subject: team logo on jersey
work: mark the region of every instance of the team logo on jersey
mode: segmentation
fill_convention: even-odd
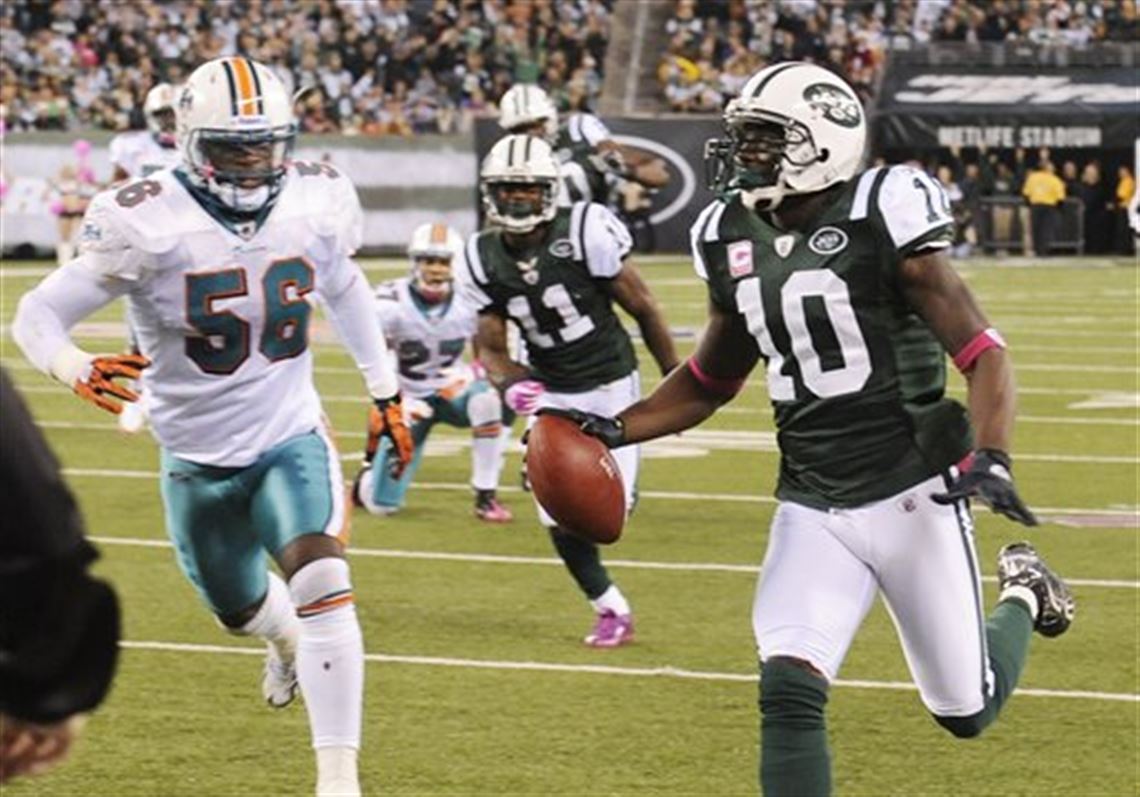
[[[777,237],[774,241],[774,248],[777,254],[782,258],[786,258],[790,253],[794,247],[795,239],[794,235],[785,235]]]
[[[100,241],[102,238],[102,231],[99,225],[90,221],[86,221],[82,226],[80,234],[80,241],[84,243],[91,243]]]
[[[811,250],[820,255],[831,255],[844,249],[847,245],[849,240],[847,234],[842,230],[831,226],[821,228],[814,233],[809,240],[808,245]]]
[[[754,272],[752,241],[747,240],[730,243],[727,248],[727,256],[730,276],[735,277],[743,277]]]
[[[521,274],[522,279],[529,285],[536,285],[540,277],[537,270],[537,263],[538,259],[537,256],[529,259],[516,261]]]
[[[858,126],[861,120],[861,111],[858,101],[837,87],[826,83],[816,83],[807,87],[802,95],[812,108],[822,113],[826,119],[843,127],[854,128]]]
[[[567,238],[558,239],[551,243],[548,250],[554,257],[565,259],[572,257],[574,251],[572,242]]]

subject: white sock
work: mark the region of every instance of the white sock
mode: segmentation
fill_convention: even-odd
[[[294,574],[289,586],[300,621],[301,631],[296,658],[298,680],[309,716],[314,748],[338,747],[360,748],[364,668],[364,651],[361,631],[355,612],[347,562],[337,558],[322,558],[310,563]]]
[[[75,255],[75,245],[70,241],[66,241],[60,240],[57,245],[57,261],[59,265],[64,265],[71,261]]]
[[[360,797],[357,760],[357,749],[349,747],[324,747],[316,749],[318,779],[317,788],[317,797]]]
[[[472,437],[472,486],[478,490],[497,490],[502,465],[501,446],[498,427],[496,425],[493,436],[482,435],[477,432]]]
[[[1009,599],[1016,599],[1025,603],[1030,612],[1032,618],[1035,622],[1039,614],[1040,608],[1038,599],[1033,590],[1027,587],[1019,585],[1012,585],[1003,590],[999,597],[999,602]]]
[[[253,618],[234,633],[262,638],[274,649],[278,657],[285,663],[293,663],[301,629],[290,595],[289,590],[284,581],[275,572],[269,571],[268,576],[269,584],[265,600]]]
[[[602,595],[590,602],[597,613],[601,614],[608,611],[620,616],[623,615],[628,615],[632,612],[630,605],[625,597],[616,585],[611,585]]]

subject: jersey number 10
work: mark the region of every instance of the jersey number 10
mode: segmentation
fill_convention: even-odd
[[[214,374],[232,374],[250,355],[250,323],[232,311],[213,309],[216,300],[245,296],[248,292],[246,270],[241,267],[219,271],[186,275],[187,320],[199,334],[186,336],[185,353],[204,372]],[[314,270],[304,259],[295,257],[274,261],[265,272],[262,281],[265,309],[258,350],[270,361],[292,358],[306,350],[311,307],[304,297],[314,288]]]
[[[773,343],[762,300],[760,277],[752,277],[737,283],[736,302],[766,361],[769,394],[772,401],[791,401],[796,399],[795,382],[783,372],[784,359],[790,354],[797,361],[803,386],[816,396],[826,398],[857,392],[865,385],[872,371],[869,353],[855,315],[846,283],[833,271],[821,269],[793,273],[780,289],[781,310],[792,352],[781,352]],[[805,300],[814,297],[822,300],[825,318],[839,346],[843,366],[825,370],[808,325]]]

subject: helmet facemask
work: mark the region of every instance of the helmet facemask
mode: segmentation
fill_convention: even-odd
[[[147,126],[154,140],[163,148],[172,149],[177,146],[176,129],[177,123],[174,109],[170,106],[165,106],[147,114]]]
[[[808,192],[797,188],[796,179],[804,170],[818,163],[827,162],[829,151],[817,147],[807,126],[789,117],[760,110],[741,111],[731,102],[725,115],[726,138],[707,141],[705,149],[706,174],[710,189],[719,192],[739,190],[746,204],[768,210],[775,209],[785,196]]]
[[[500,179],[484,180],[481,185],[484,208],[489,220],[512,233],[526,234],[554,218],[557,211],[557,181],[530,177],[523,179]]]
[[[245,131],[210,129],[195,129],[189,135],[186,155],[196,176],[202,180],[206,188],[232,210],[245,214],[256,214],[272,203],[280,192],[296,136],[296,125],[286,125],[273,128]]]
[[[442,303],[451,295],[453,286],[452,255],[425,253],[414,255],[413,260],[411,286],[417,295],[425,302],[430,305]]]

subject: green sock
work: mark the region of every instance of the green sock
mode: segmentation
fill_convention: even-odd
[[[602,595],[612,584],[607,572],[601,562],[598,546],[555,527],[549,530],[551,539],[559,555],[574,579],[589,600],[593,600]]]
[[[994,675],[994,685],[993,694],[987,697],[984,709],[973,716],[961,717],[934,717],[940,724],[959,738],[972,738],[977,736],[998,717],[1000,710],[1015,688],[1027,657],[1029,642],[1033,629],[1033,621],[1028,608],[1020,600],[1010,599],[999,603],[986,621],[986,638],[989,654],[989,663]]]
[[[767,797],[826,797],[831,790],[830,763],[824,717],[828,686],[824,679],[784,659],[774,658],[762,664],[760,685],[761,733],[760,780],[763,794]]]

